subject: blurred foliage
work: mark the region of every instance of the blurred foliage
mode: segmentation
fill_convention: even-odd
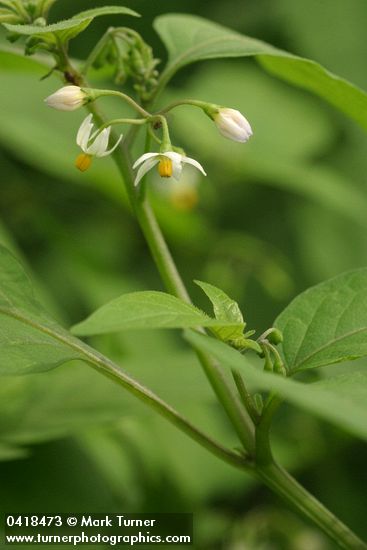
[[[254,137],[247,146],[227,142],[214,132],[210,120],[184,106],[170,117],[175,141],[210,168],[207,180],[196,180],[188,170],[183,181],[171,188],[153,180],[150,191],[162,227],[197,305],[209,311],[205,298],[192,282],[195,278],[213,283],[240,302],[247,324],[260,332],[268,326],[294,295],[314,283],[367,263],[366,135],[361,129],[320,100],[264,74],[250,59],[201,63],[175,77],[165,99],[191,96],[236,107],[247,115],[254,129]],[[216,460],[124,393],[84,365],[69,364],[52,373],[3,379],[0,390],[0,459],[1,511],[94,511],[195,511],[197,548],[240,550],[328,550],[330,544],[315,530],[299,520],[256,482]],[[42,100],[60,84],[55,76],[40,82],[46,70],[34,61],[0,54],[1,240],[26,261],[35,274],[42,293],[56,317],[71,326],[99,306],[126,291],[162,288],[144,241],[129,210],[123,188],[110,158],[96,163],[86,175],[78,174],[72,163],[78,151],[73,138],[84,114],[50,112]],[[362,0],[256,0],[160,1],[137,0],[126,4],[144,16],[135,26],[164,64],[165,51],[151,27],[152,18],[167,11],[195,13],[324,64],[327,68],[365,88],[365,27],[367,4]],[[364,489],[360,481],[365,469],[366,449],[348,435],[286,405],[277,416],[273,434],[276,454],[320,499],[360,533],[366,535]],[[231,433],[194,358],[173,333],[93,337],[92,343],[202,426],[231,444]],[[98,19],[70,46],[74,58],[83,58],[113,18]],[[55,4],[50,16],[55,21],[87,8],[106,4],[102,1],[65,0]]]

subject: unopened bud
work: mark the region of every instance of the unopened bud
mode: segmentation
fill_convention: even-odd
[[[212,111],[209,115],[214,121],[220,133],[225,137],[234,141],[241,142],[247,142],[253,133],[252,129],[247,119],[237,110],[229,108],[223,108],[221,107]]]
[[[69,85],[62,88],[50,96],[45,99],[45,101],[48,106],[58,110],[65,111],[73,111],[77,109],[90,101],[90,96],[81,88],[77,86],[73,85]]]
[[[273,329],[270,329],[268,334],[267,336],[267,340],[268,338],[269,342],[275,345],[279,345],[278,344],[283,342],[283,337],[282,333],[279,329],[275,328],[271,328]]]

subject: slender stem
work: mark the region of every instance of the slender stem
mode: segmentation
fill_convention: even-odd
[[[273,462],[269,442],[269,426],[273,411],[271,402],[264,412],[263,420],[257,430],[257,440],[255,445],[254,436],[254,425],[246,410],[242,408],[219,367],[209,356],[197,353],[210,382],[246,449],[252,453],[255,446],[265,449],[263,456],[258,456],[254,472],[271,490],[278,494],[305,516],[313,520],[322,529],[342,548],[353,550],[366,550],[367,546],[351,531],[279,466]],[[130,132],[122,147],[115,151],[114,156],[117,165],[124,179],[130,200],[165,285],[170,292],[186,301],[190,301],[189,297],[152,211],[146,200],[140,200],[134,188],[131,164],[127,147],[132,141],[138,128],[135,126]],[[120,383],[132,393],[149,404],[187,434],[216,455],[234,465],[247,469],[252,469],[249,461],[222,447],[194,427],[153,394],[125,375],[121,370],[108,360],[95,360],[94,354],[90,362],[97,368],[100,368],[109,375],[119,379]],[[168,69],[163,74],[155,93],[155,98],[175,71]],[[138,111],[145,116],[151,116],[138,105]],[[119,92],[112,94],[108,92],[104,95],[124,95]],[[124,99],[131,102],[131,98],[126,95]],[[97,118],[103,123],[103,119],[97,114]],[[90,110],[94,112],[94,106],[89,106]]]
[[[270,443],[270,429],[274,413],[282,402],[282,400],[276,393],[270,394],[264,407],[259,421],[256,427],[256,463],[259,465],[266,465],[272,462],[273,458]]]
[[[31,18],[29,14],[25,8],[20,0],[16,0],[15,3],[16,7],[21,14],[25,19],[27,22],[31,22]]]
[[[245,384],[240,372],[232,368],[232,375],[234,380],[241,399],[246,409],[254,422],[258,422],[260,416],[254,404],[253,399],[251,395],[248,391]]]
[[[118,97],[126,102],[131,106],[141,115],[145,117],[151,117],[151,114],[139,105],[134,99],[120,91],[114,90],[89,89],[88,89],[87,87],[86,92],[90,94],[93,101],[101,97],[110,96],[114,96]]]
[[[274,492],[299,512],[314,522],[336,543],[338,547],[348,550],[367,550],[367,545],[333,514],[326,508],[312,495],[303,487],[287,472],[273,461],[268,465],[257,468],[257,476]]]
[[[88,56],[81,70],[81,76],[85,76],[88,72],[109,40],[111,35],[111,31],[109,28],[94,47]]]
[[[226,448],[207,435],[195,426],[152,392],[140,384],[125,373],[116,365],[102,356],[96,357],[95,352],[89,361],[92,366],[105,375],[117,382],[132,394],[156,411],[192,439],[208,450],[212,454],[236,467],[244,469],[251,469],[251,466],[247,464],[245,457]]]
[[[182,100],[179,100],[171,103],[167,106],[160,110],[157,114],[164,114],[179,106],[188,105],[198,107],[202,109],[205,109],[208,105],[208,103],[203,101],[190,99],[186,99]]]
[[[140,201],[133,184],[134,178],[128,151],[124,148],[117,148],[113,154],[116,163],[124,180],[131,204],[150,249],[158,270],[166,287],[169,292],[187,302],[191,303],[188,293],[175,264],[150,205],[146,199]],[[236,431],[244,447],[250,454],[254,454],[255,442],[254,426],[250,417],[232,390],[220,368],[209,356],[196,351],[199,359],[216,395],[224,408]]]
[[[152,138],[160,145],[162,144],[162,140],[154,133],[154,131],[151,126],[149,126],[148,131]]]
[[[162,151],[167,151],[172,149],[171,141],[170,138],[169,129],[166,118],[164,116],[160,115],[155,115],[151,118],[159,120],[162,126]]]
[[[157,85],[153,93],[150,98],[149,103],[152,103],[156,101],[159,96],[165,88],[168,83],[175,74],[179,68],[180,67],[174,66],[167,66],[161,74]]]
[[[124,124],[135,125],[140,125],[147,124],[147,119],[138,119],[121,118],[117,119],[114,119],[104,123],[98,128],[98,134],[99,134],[106,128],[112,126]]]
[[[212,439],[194,426],[169,405],[147,388],[142,385],[128,374],[120,367],[108,358],[78,339],[73,337],[66,331],[45,325],[32,318],[27,317],[21,312],[16,309],[12,310],[0,307],[0,313],[17,320],[25,325],[30,327],[54,340],[57,344],[61,344],[67,348],[71,348],[74,359],[82,359],[103,373],[117,381],[128,391],[147,404],[158,412],[176,426],[215,455],[235,465],[245,468],[249,467],[246,462],[244,456],[227,449]]]

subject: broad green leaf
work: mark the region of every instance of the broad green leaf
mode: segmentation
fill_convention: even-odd
[[[343,274],[309,289],[294,299],[275,321],[275,326],[283,332],[284,341],[282,347],[286,365],[291,372],[329,365],[343,361],[355,359],[367,355],[367,269],[361,269]]]
[[[77,14],[70,19],[65,20],[42,27],[35,25],[22,25],[4,24],[7,30],[13,33],[27,36],[31,36],[41,38],[46,41],[52,43],[58,40],[64,42],[73,38],[83,31],[93,20],[96,17],[104,15],[120,14],[123,15],[140,16],[136,12],[128,8],[116,6],[104,6],[106,7],[97,8],[84,11]]]
[[[229,326],[212,327],[212,331],[220,337],[223,341],[235,340],[243,337],[243,332],[246,325],[243,319],[241,311],[237,303],[233,300],[225,293],[220,289],[210,284],[199,281],[194,281],[205,293],[213,305],[214,313],[216,319],[225,323],[234,323]]]
[[[367,439],[367,373],[353,373],[349,375],[344,375],[313,384],[306,384],[277,375],[259,370],[252,365],[245,357],[222,342],[188,330],[185,336],[189,342],[201,350],[210,354],[229,368],[239,370],[243,373],[244,379],[256,390],[276,392],[287,401],[314,415],[331,422],[363,439]]]
[[[211,318],[194,306],[166,293],[155,291],[143,291],[126,294],[109,302],[90,315],[87,319],[71,328],[73,333],[82,336],[107,333],[130,329],[186,328],[222,326],[224,322]]]
[[[47,370],[73,359],[81,359],[83,355],[79,347],[78,341],[72,337],[47,314],[36,298],[29,280],[18,261],[5,247],[0,246],[0,374],[22,374]]]
[[[81,363],[74,362],[40,375],[32,374],[25,376],[5,376],[1,378],[0,403],[0,443],[8,445],[27,445],[67,436],[90,427],[103,424],[109,425],[127,415],[142,413],[131,396],[121,395],[121,388],[92,369]]]
[[[358,122],[367,130],[367,93],[343,79],[333,74],[314,61],[296,56],[272,46],[262,41],[245,36],[205,19],[190,15],[168,14],[157,17],[154,26],[167,48],[169,56],[168,64],[161,78],[162,87],[179,69],[191,63],[207,59],[254,56],[267,71],[295,85],[315,93],[333,105]]]

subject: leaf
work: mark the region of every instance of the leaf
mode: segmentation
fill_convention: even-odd
[[[48,315],[35,297],[30,281],[16,258],[2,246],[0,246],[0,374],[23,374],[48,370],[70,360],[83,358],[83,354],[79,347],[80,343],[52,319]]]
[[[105,15],[115,15],[124,14],[133,16],[140,17],[140,14],[128,8],[120,6],[104,6],[95,8],[85,10],[73,16],[73,19],[77,19],[80,20],[86,18],[93,18]]]
[[[192,331],[187,331],[184,336],[194,346],[204,352],[208,352],[228,368],[239,370],[243,373],[244,379],[253,386],[254,391],[276,392],[287,401],[321,418],[331,422],[363,439],[367,439],[367,373],[354,373],[337,377],[313,384],[306,384],[277,375],[259,370],[252,365],[245,357],[222,342],[197,333]]]
[[[47,25],[43,27],[35,25],[22,25],[4,24],[5,28],[12,33],[40,38],[50,43],[54,43],[58,40],[65,42],[73,38],[79,34],[92,22],[95,17],[114,14],[129,15],[139,17],[139,14],[128,8],[116,6],[104,6],[106,7],[97,8],[84,11],[77,14],[70,19],[64,20],[53,24]]]
[[[333,74],[314,61],[293,55],[285,51],[276,48],[262,41],[245,36],[205,19],[190,15],[169,14],[158,17],[155,21],[154,26],[168,50],[169,58],[167,66],[161,77],[160,88],[181,68],[191,63],[207,59],[255,56],[258,62],[270,73],[306,90],[310,91],[323,98],[367,129],[367,94],[362,90],[347,81]]]
[[[0,443],[8,445],[26,445],[67,436],[97,425],[106,424],[110,425],[125,416],[141,412],[135,401],[124,393],[123,399],[120,387],[98,373],[80,362],[67,365],[40,375],[32,374],[27,376],[1,377],[0,406]],[[84,391],[87,386],[88,392]]]
[[[231,326],[225,326],[213,327],[211,331],[216,334],[224,341],[230,341],[243,338],[243,334],[246,324],[243,319],[241,311],[237,303],[220,289],[210,284],[199,281],[194,281],[205,293],[212,303],[213,305],[215,317],[218,321],[222,321],[226,323],[233,323]]]
[[[99,308],[84,321],[72,327],[72,333],[83,336],[107,333],[130,329],[186,328],[203,327],[216,327],[221,326],[223,322],[211,318],[194,306],[166,293],[155,291],[141,291],[122,295]]]
[[[355,359],[367,355],[367,269],[360,269],[343,274],[320,284],[309,289],[294,299],[275,321],[275,326],[283,332],[284,341],[282,345],[283,353],[288,369],[292,372],[329,365],[343,361]]]

